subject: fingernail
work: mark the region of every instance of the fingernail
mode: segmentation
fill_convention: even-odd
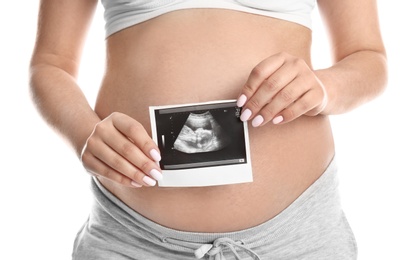
[[[147,176],[145,176],[144,175],[143,180],[146,184],[150,186],[154,186],[156,185],[156,181]]]
[[[279,116],[275,117],[272,121],[273,124],[277,124],[281,123],[284,119],[283,116]]]
[[[163,175],[157,170],[156,169],[152,169],[149,174],[156,180],[158,181],[163,179]]]
[[[264,119],[261,115],[259,115],[255,117],[252,121],[252,125],[253,127],[257,127],[261,125],[263,123]]]
[[[247,97],[243,94],[238,98],[237,102],[237,106],[240,107],[242,107],[246,102],[247,101]]]
[[[150,152],[150,154],[153,160],[157,162],[159,162],[161,160],[161,156],[160,155],[156,149],[152,149]]]
[[[243,111],[240,117],[240,118],[243,122],[248,120],[251,116],[252,114],[251,110],[247,109],[244,111]]]
[[[133,181],[132,180],[131,185],[138,188],[142,187],[143,186],[139,184]]]

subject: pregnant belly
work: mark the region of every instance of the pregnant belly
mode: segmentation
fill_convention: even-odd
[[[237,98],[252,68],[264,59],[280,51],[284,51],[303,58],[310,64],[309,52],[311,32],[304,27],[275,19],[224,10],[186,10],[165,15],[117,33],[107,40],[108,62],[104,80],[99,93],[95,109],[101,119],[116,111],[125,113],[141,123],[150,134],[149,106],[191,103]],[[126,204],[144,216],[162,225],[180,230],[202,232],[227,232],[255,226],[271,218],[283,210],[320,176],[333,157],[334,149],[329,119],[324,116],[302,117],[292,122],[278,126],[270,124],[257,128],[249,127],[251,161],[254,181],[250,183],[198,188],[167,188],[157,187],[136,189],[124,187],[106,180],[102,180],[103,185]],[[204,126],[201,130],[185,129],[176,147],[189,152],[205,149],[214,149],[225,144],[223,138],[219,143],[214,141],[209,128]]]

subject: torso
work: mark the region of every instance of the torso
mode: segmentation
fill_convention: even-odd
[[[148,107],[152,105],[161,105],[189,103],[237,98],[252,68],[265,58],[282,51],[302,58],[311,65],[310,57],[311,31],[303,26],[277,19],[228,10],[190,9],[168,13],[119,32],[109,37],[107,41],[107,70],[98,98],[95,110],[102,119],[115,111],[122,112],[142,123],[151,135]],[[198,188],[162,188],[154,187],[137,189],[124,187],[102,179],[102,184],[131,208],[146,217],[164,226],[184,231],[205,232],[225,232],[239,230],[255,226],[272,218],[288,206],[321,175],[334,155],[333,139],[328,118],[323,116],[310,117],[304,116],[292,122],[278,126],[271,124],[258,128],[249,127],[251,156],[254,181],[252,183]]]

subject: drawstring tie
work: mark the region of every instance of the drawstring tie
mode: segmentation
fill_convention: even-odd
[[[259,256],[253,251],[245,246],[240,242],[236,242],[229,238],[218,238],[211,244],[205,244],[198,248],[194,253],[197,259],[200,259],[207,255],[209,256],[209,260],[225,260],[223,253],[223,248],[229,248],[235,256],[237,260],[241,260],[240,256],[236,250],[237,247],[245,252],[255,260],[260,260]]]

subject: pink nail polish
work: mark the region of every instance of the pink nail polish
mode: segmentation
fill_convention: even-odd
[[[247,101],[247,97],[243,94],[238,98],[237,102],[237,106],[240,107],[242,107],[246,102]]]
[[[143,180],[146,184],[150,186],[154,186],[156,185],[156,181],[147,176],[145,176],[144,175]]]
[[[279,116],[275,117],[272,121],[273,124],[277,124],[281,123],[284,119],[283,116]]]
[[[163,175],[157,170],[156,169],[152,169],[149,174],[156,180],[158,181],[163,179]]]
[[[247,109],[244,111],[243,111],[240,117],[241,121],[243,121],[243,122],[248,120],[251,116],[252,114],[251,110]]]
[[[156,149],[152,149],[150,152],[150,154],[152,158],[154,161],[159,162],[161,160],[161,156],[160,155],[157,151]]]
[[[261,115],[259,115],[255,117],[252,121],[252,125],[253,127],[257,127],[261,125],[263,123],[264,119]]]

